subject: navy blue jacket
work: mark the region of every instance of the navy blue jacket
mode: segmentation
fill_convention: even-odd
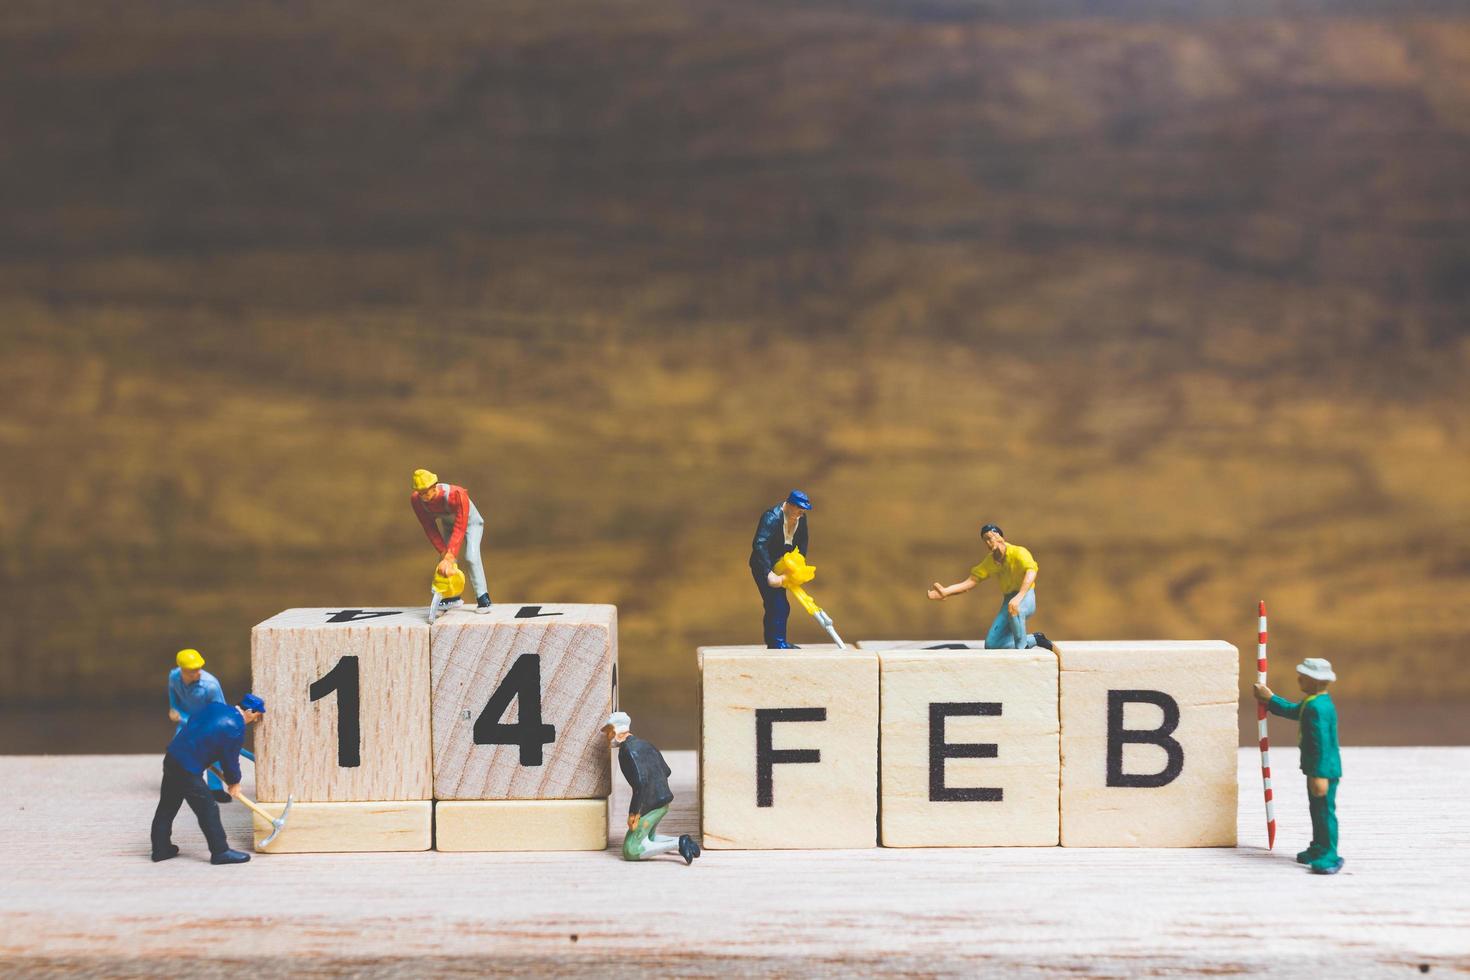
[[[809,558],[807,520],[805,516],[800,517],[794,534],[792,547],[786,546],[784,538],[784,522],[782,504],[763,513],[758,524],[752,544],[750,567],[763,575],[772,571],[774,563],[786,553],[794,548]]]
[[[220,763],[226,784],[232,785],[240,781],[239,754],[241,750],[245,729],[244,718],[235,706],[215,701],[191,715],[186,723],[175,735],[168,746],[167,753],[188,772],[201,773],[214,762]]]

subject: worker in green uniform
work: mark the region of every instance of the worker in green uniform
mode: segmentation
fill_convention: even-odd
[[[1254,695],[1272,714],[1299,721],[1301,769],[1306,776],[1313,836],[1310,846],[1296,856],[1296,862],[1306,864],[1311,872],[1318,874],[1336,874],[1345,862],[1337,853],[1338,827],[1335,811],[1335,799],[1341,772],[1337,714],[1327,688],[1336,678],[1329,661],[1319,658],[1307,658],[1297,668],[1299,686],[1305,697],[1299,702],[1290,702],[1276,695],[1264,684],[1255,684]]]

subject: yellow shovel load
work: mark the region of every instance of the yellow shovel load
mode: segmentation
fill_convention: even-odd
[[[806,612],[815,618],[841,650],[846,646],[835,629],[832,619],[802,587],[814,578],[816,573],[815,567],[808,564],[799,549],[794,549],[781,557],[773,566],[775,573],[783,578],[784,587]]]

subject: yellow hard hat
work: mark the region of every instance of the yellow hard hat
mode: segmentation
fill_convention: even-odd
[[[438,479],[437,475],[425,469],[420,468],[413,471],[412,478],[412,483],[414,491],[420,491],[425,489],[438,483]]]
[[[451,575],[447,577],[440,575],[436,567],[432,586],[434,590],[446,599],[452,599],[461,595],[465,587],[466,577],[463,571],[456,564]]]
[[[206,662],[197,650],[189,648],[178,651],[176,658],[177,667],[187,670],[194,670],[202,668]]]

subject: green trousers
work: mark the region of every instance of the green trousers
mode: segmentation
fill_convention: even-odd
[[[1322,797],[1311,796],[1309,778],[1309,809],[1313,830],[1312,848],[1317,854],[1316,862],[1334,863],[1337,858],[1338,824],[1335,812],[1335,799],[1339,780],[1335,778],[1328,779],[1328,790],[1326,795]]]
[[[670,852],[678,847],[678,838],[655,835],[656,824],[667,814],[668,807],[664,806],[644,814],[635,827],[626,833],[622,848],[622,855],[625,860],[636,861]]]

